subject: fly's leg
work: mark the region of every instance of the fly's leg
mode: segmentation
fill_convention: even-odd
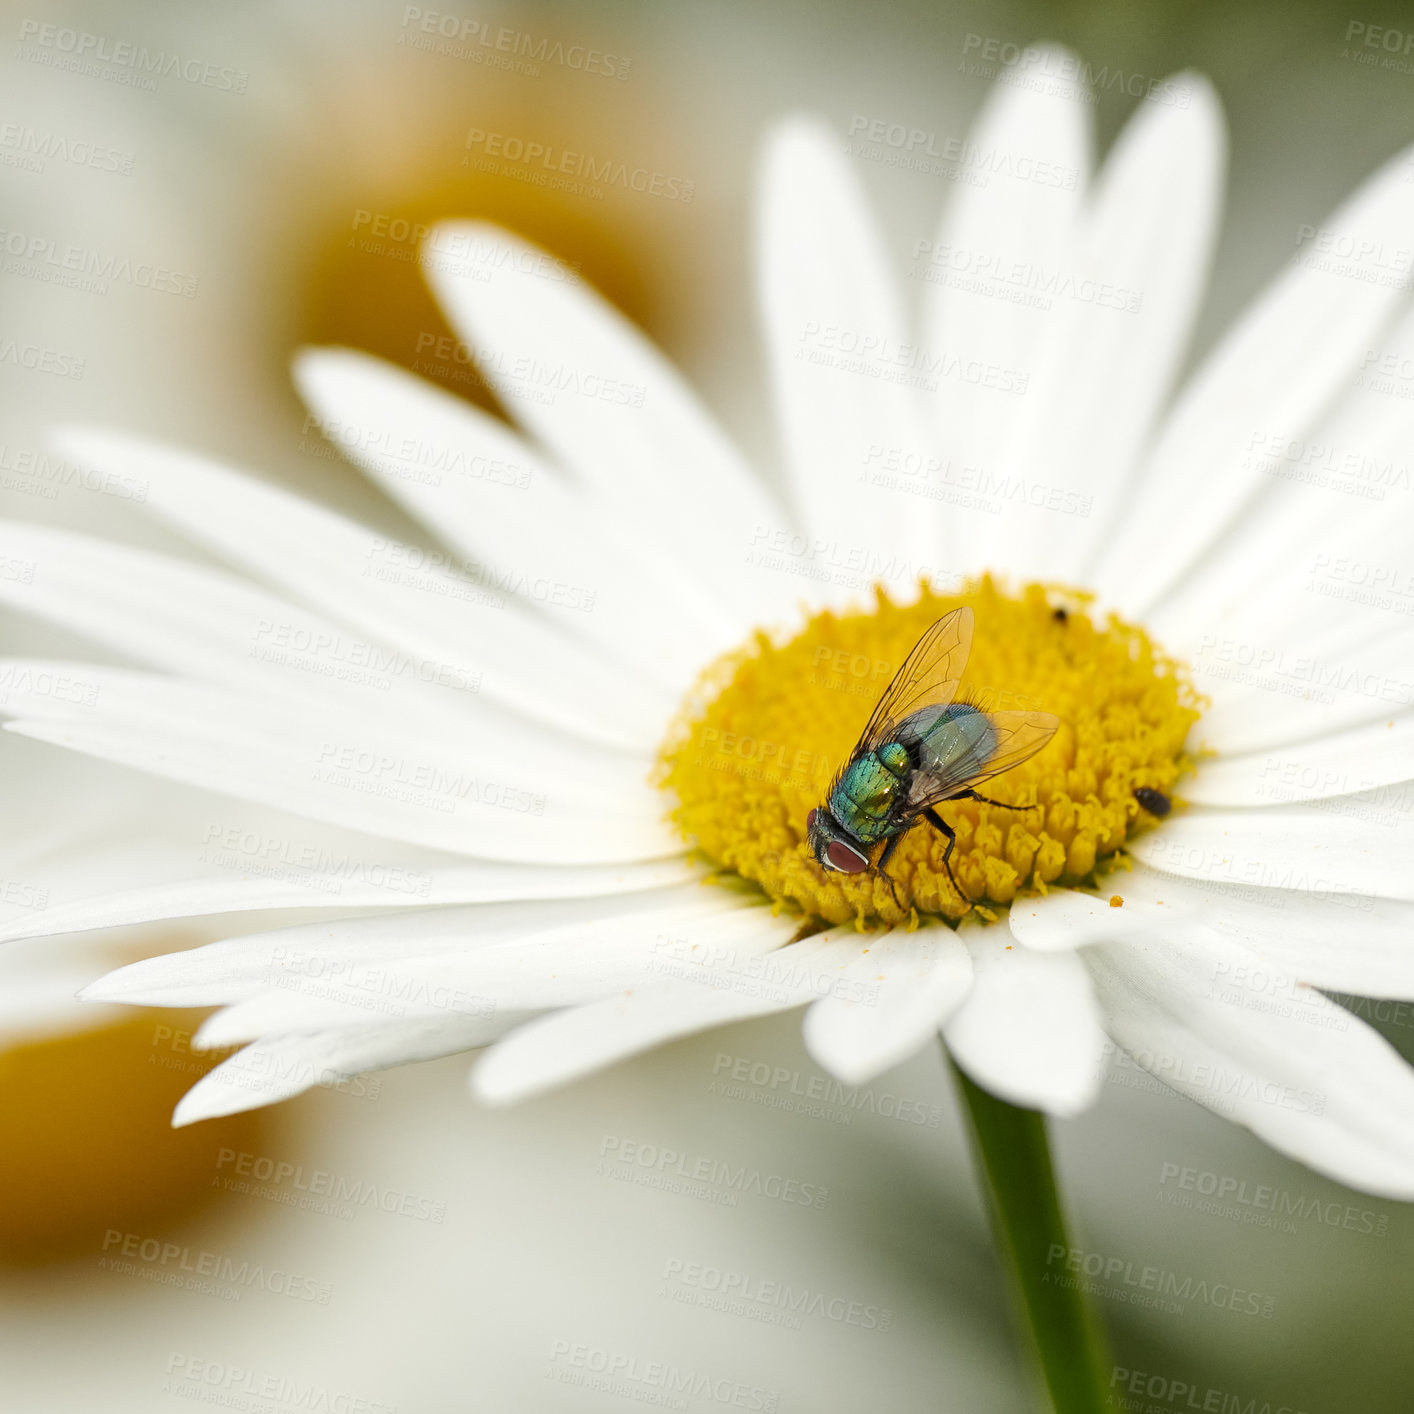
[[[1040,808],[1036,805],[1028,806],[1010,805],[993,800],[978,793],[974,790],[967,789],[949,798],[952,799],[971,799],[997,807],[1015,811],[1027,811]]]
[[[875,869],[888,885],[895,904],[903,912],[903,906],[898,896],[893,879],[885,871],[885,867],[903,837],[901,833],[889,838],[876,864]]]
[[[973,902],[959,886],[951,869],[950,858],[955,848],[956,838],[954,829],[944,821],[934,808],[928,807],[921,812],[923,817],[948,840],[943,859],[944,868],[954,889],[961,899],[966,900],[969,912],[973,906]]]

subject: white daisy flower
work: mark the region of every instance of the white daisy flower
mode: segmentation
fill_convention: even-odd
[[[178,1124],[272,1102],[328,1077],[484,1046],[471,1085],[483,1101],[512,1102],[702,1027],[805,1005],[805,1040],[819,1063],[846,1083],[865,1081],[942,1033],[952,1057],[979,1086],[1017,1105],[1069,1116],[1093,1102],[1115,1050],[1320,1171],[1369,1191],[1414,1198],[1414,1076],[1381,1037],[1323,993],[1414,997],[1406,780],[1414,780],[1408,619],[1323,588],[1322,565],[1396,562],[1407,522],[1402,499],[1339,494],[1360,479],[1311,467],[1314,446],[1357,468],[1387,464],[1412,418],[1369,374],[1373,359],[1414,357],[1405,290],[1414,194],[1405,157],[1390,162],[1323,225],[1173,397],[1221,206],[1223,123],[1208,85],[1184,76],[1140,108],[1094,176],[1085,95],[1069,80],[1020,74],[999,83],[967,146],[967,163],[937,235],[914,253],[924,307],[913,331],[838,136],[798,119],[771,135],[760,184],[760,292],[783,450],[782,495],[754,472],[664,359],[555,258],[487,226],[442,227],[425,266],[442,306],[519,429],[352,350],[308,350],[295,367],[299,389],[335,440],[441,548],[396,540],[206,458],[109,431],[69,430],[63,453],[104,473],[142,475],[151,511],[227,569],[22,524],[5,525],[3,598],[129,655],[142,669],[82,666],[97,691],[80,702],[41,686],[63,664],[10,662],[9,729],[270,810],[237,830],[201,796],[187,838],[124,890],[75,899],[14,935],[218,912],[339,903],[350,917],[243,936],[122,968],[88,990],[94,999],[218,1007],[201,1039],[247,1045],[186,1095]],[[976,616],[966,691],[1061,718],[1054,742],[989,788],[1021,812],[967,800],[947,806],[964,909],[928,827],[909,833],[891,865],[904,908],[878,876],[824,874],[810,856],[804,824],[898,664],[929,622],[962,605]]]

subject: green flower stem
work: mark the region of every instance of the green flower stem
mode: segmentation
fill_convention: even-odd
[[[1109,1408],[1105,1391],[1109,1367],[1101,1328],[1057,1251],[1071,1248],[1057,1192],[1044,1118],[1036,1111],[1015,1107],[980,1088],[954,1064],[953,1071],[969,1117],[978,1174],[987,1192],[995,1239],[1009,1274],[1017,1314],[1026,1330],[1055,1414],[1096,1414]]]

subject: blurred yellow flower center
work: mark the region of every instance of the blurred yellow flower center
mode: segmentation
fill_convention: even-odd
[[[266,1112],[242,1113],[180,1130],[171,1128],[171,1111],[179,1096],[223,1058],[220,1054],[193,1052],[190,1044],[200,1013],[168,1010],[130,1010],[113,1020],[104,1009],[84,1029],[36,1036],[0,1050],[0,1265],[44,1262],[81,1253],[93,1264],[106,1232],[169,1234],[198,1207],[219,1196],[220,1152],[261,1150],[269,1124]]]
[[[1024,891],[1094,882],[1134,829],[1155,821],[1140,802],[1163,807],[1148,791],[1167,795],[1190,762],[1183,749],[1200,704],[1183,667],[1158,649],[1142,629],[1113,618],[1099,624],[1086,612],[1091,595],[1034,584],[1009,594],[987,577],[952,595],[925,590],[916,602],[900,606],[879,589],[873,611],[818,614],[790,641],[775,643],[764,632],[705,671],[661,753],[661,782],[676,800],[671,816],[687,840],[721,870],[755,882],[777,903],[827,923],[894,924],[917,913],[957,920],[968,910],[943,869],[944,836],[922,820],[900,842],[888,864],[902,907],[876,872],[845,874],[822,870],[806,841],[806,817],[820,805],[895,673],[924,632],[945,613],[968,604],[976,615],[971,652],[958,696],[985,710],[1035,709],[1059,716],[1062,725],[1041,752],[981,787],[995,801],[1036,807],[1017,812],[970,800],[943,803],[938,812],[957,833],[951,871],[984,919]]]

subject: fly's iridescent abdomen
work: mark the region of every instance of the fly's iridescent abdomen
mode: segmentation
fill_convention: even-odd
[[[952,703],[936,711],[930,709],[915,716],[931,718],[927,724],[919,723],[919,728],[910,732],[908,720],[900,725],[900,737],[916,740],[920,770],[934,778],[963,780],[992,757],[996,744],[996,733],[984,712],[966,703]]]

